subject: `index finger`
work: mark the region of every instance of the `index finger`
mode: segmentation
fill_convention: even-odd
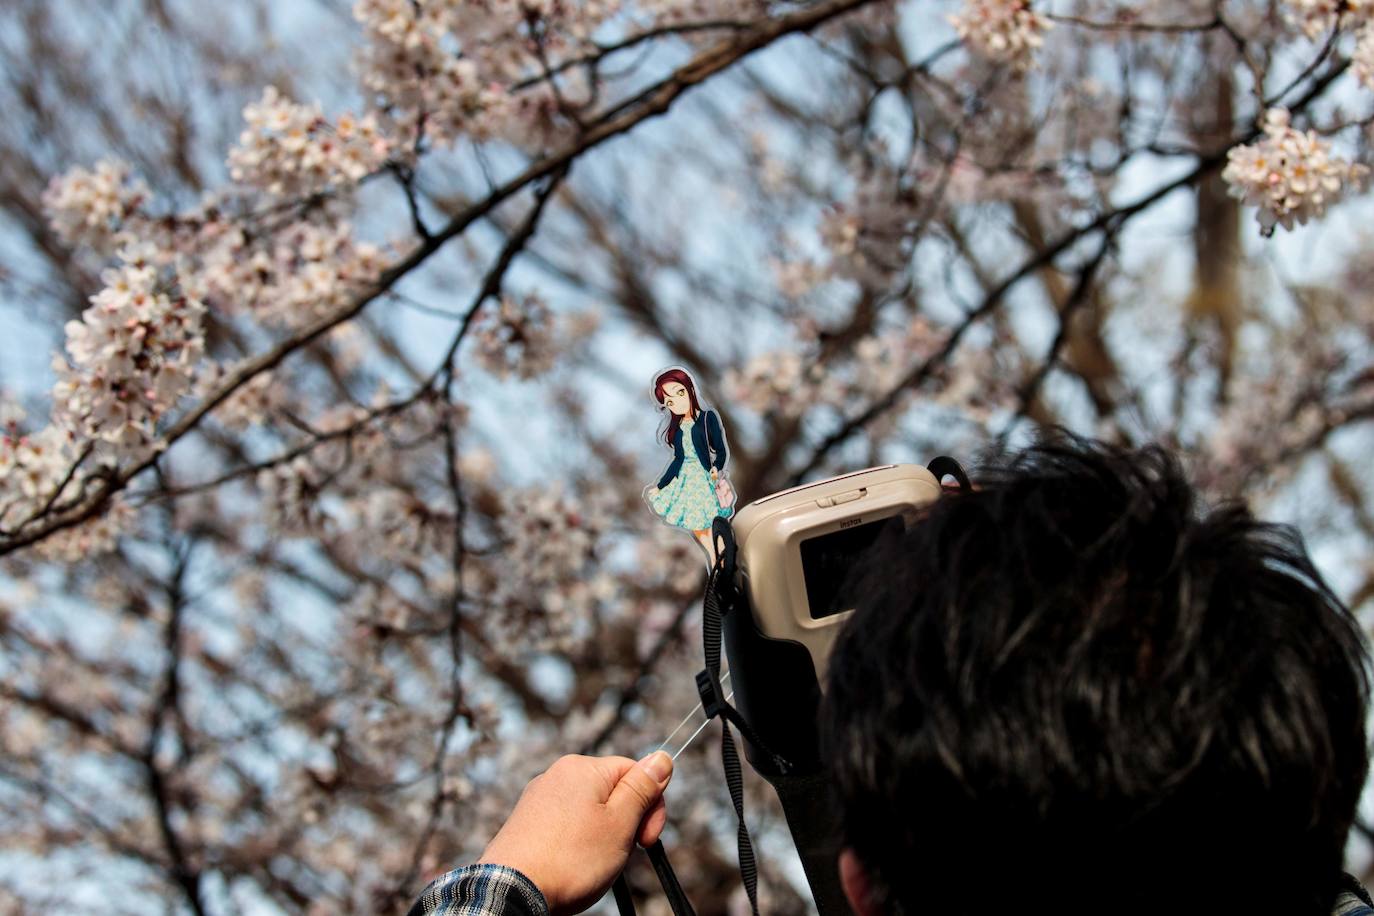
[[[666,824],[667,817],[666,803],[661,796],[651,808],[641,823],[636,837],[637,841],[642,847],[647,848],[657,842]]]

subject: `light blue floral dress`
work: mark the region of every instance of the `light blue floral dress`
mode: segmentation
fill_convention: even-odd
[[[679,432],[686,446],[688,457],[684,460],[678,473],[667,485],[649,497],[650,508],[671,525],[693,531],[709,529],[715,516],[729,517],[734,509],[720,506],[714,484],[708,472],[691,452],[691,433],[694,421],[685,417],[681,422]]]

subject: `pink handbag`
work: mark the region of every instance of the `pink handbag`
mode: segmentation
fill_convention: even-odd
[[[723,508],[730,508],[736,503],[736,494],[728,479],[723,476],[719,476],[715,483],[716,496],[720,506]]]

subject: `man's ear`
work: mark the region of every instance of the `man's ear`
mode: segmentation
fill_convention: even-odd
[[[880,911],[871,904],[870,882],[865,868],[851,849],[845,848],[840,851],[838,862],[840,879],[842,887],[855,916],[881,916]]]

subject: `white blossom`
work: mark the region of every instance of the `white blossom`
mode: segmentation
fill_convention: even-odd
[[[1285,0],[1285,18],[1309,38],[1316,41],[1339,27],[1347,30],[1356,29],[1356,40],[1351,60],[1356,78],[1364,87],[1374,89],[1374,2],[1370,0]]]
[[[1020,71],[1031,66],[1033,55],[1043,44],[1043,34],[1053,24],[1033,10],[1028,0],[965,0],[963,11],[948,18],[958,35],[974,53],[995,62],[1007,64]]]
[[[1339,200],[1346,186],[1361,183],[1368,173],[1367,167],[1333,155],[1329,143],[1311,130],[1303,132],[1291,127],[1289,113],[1283,108],[1273,108],[1266,113],[1263,138],[1254,143],[1233,148],[1228,152],[1228,164],[1222,174],[1231,194],[1258,208],[1257,217],[1264,235],[1271,235],[1277,223],[1290,231],[1295,223],[1305,224],[1309,218],[1322,216],[1328,205]]]
[[[9,404],[8,419],[0,432],[0,502],[0,526],[11,528],[22,522],[44,502],[64,494],[56,491],[77,457],[71,446],[72,437],[57,427],[49,426],[30,434],[22,430],[22,411]]]
[[[851,280],[867,287],[885,286],[908,265],[912,242],[912,228],[920,212],[918,189],[902,182],[899,175],[888,165],[866,166],[857,177],[856,185],[847,198],[836,202],[826,209],[819,227],[820,239],[831,255],[830,271],[833,276]]]
[[[513,649],[521,645],[567,648],[578,638],[587,636],[582,627],[594,608],[613,599],[620,587],[605,562],[603,541],[614,519],[613,503],[603,493],[593,492],[572,497],[559,483],[510,491],[504,495],[505,509],[499,521],[504,542],[500,574],[493,583],[493,601],[507,605],[516,616],[506,616],[504,639]]]
[[[331,125],[318,105],[301,105],[283,97],[275,87],[268,86],[259,101],[244,108],[245,127],[228,156],[229,173],[235,181],[262,189],[272,195],[309,195],[335,186],[355,183],[384,164],[390,152],[390,143],[379,131],[376,117],[370,114],[360,118],[345,113]]]
[[[51,225],[66,242],[73,245],[89,245],[101,250],[108,249],[127,218],[138,210],[150,197],[150,190],[143,181],[132,176],[129,164],[115,160],[101,160],[92,171],[78,167],[52,178],[42,200]]]
[[[407,558],[428,554],[443,555],[449,540],[445,537],[453,526],[453,516],[444,514],[409,491],[375,486],[357,500],[357,520],[361,530],[367,531],[372,546],[369,551],[403,563]]]
[[[330,522],[330,516],[321,502],[320,495],[326,476],[307,456],[300,456],[289,462],[264,469],[257,473],[256,483],[263,496],[262,502],[265,516],[273,529],[292,536],[303,536],[321,531]]]
[[[1351,58],[1353,71],[1358,81],[1367,88],[1374,89],[1374,22],[1366,22],[1357,33],[1357,40]]]
[[[518,23],[521,15],[512,3],[489,4],[504,10],[482,10],[483,5],[440,2],[419,4],[406,0],[358,0],[353,9],[354,18],[363,26],[365,40],[361,63],[364,86],[384,99],[407,144],[414,141],[421,132],[432,142],[448,145],[461,135],[490,136],[493,120],[500,117],[507,102],[507,92],[495,73],[482,73],[469,45],[480,43],[482,37],[472,27],[501,11],[512,17],[508,22]]]
[[[487,486],[493,484],[498,470],[497,458],[486,448],[467,448],[459,455],[458,466],[459,473],[464,482],[482,486]]]
[[[245,430],[262,424],[282,406],[287,393],[273,372],[261,372],[237,387],[233,393],[214,410],[214,418],[231,430]],[[194,387],[198,396],[208,396],[225,383],[231,368],[218,363],[212,363],[205,366]]]
[[[329,224],[300,219],[268,235],[251,234],[236,226],[213,233],[206,241],[195,271],[184,274],[183,282],[192,293],[220,312],[234,314],[246,312],[271,325],[298,327],[349,302],[363,287],[374,282],[385,264],[381,247],[357,240],[350,222],[343,220]]]
[[[598,319],[594,313],[583,312],[568,316],[554,316],[540,296],[532,294],[518,300],[509,295],[502,295],[494,308],[488,308],[480,314],[474,332],[476,361],[487,371],[500,378],[511,376],[527,379],[543,374],[552,367],[559,353],[588,336],[596,329]]]
[[[1374,4],[1367,0],[1284,0],[1286,19],[1310,38],[1315,39],[1329,32],[1339,24],[1343,25],[1368,21],[1374,9]]]
[[[845,411],[887,394],[915,367],[937,350],[944,338],[940,332],[919,315],[898,328],[886,328],[857,340],[851,351],[822,360],[817,357],[814,343],[771,351],[752,358],[740,369],[726,372],[725,385],[729,399],[758,413],[797,417],[817,407],[830,407]]]
[[[17,405],[5,404],[0,409],[0,529],[15,530],[39,518],[47,507],[63,506],[77,496],[87,472],[79,462],[80,456],[73,433],[56,425],[49,425],[33,432],[23,431],[24,413]],[[118,535],[131,523],[133,513],[125,500],[116,496],[102,512],[79,524],[53,533],[36,545],[39,557],[62,562],[72,562],[108,551]]]
[[[731,402],[740,404],[760,414],[776,414],[786,417],[799,416],[816,403],[825,373],[821,366],[794,349],[785,349],[758,355],[747,362],[740,368],[729,370],[724,377],[725,391]]]
[[[80,319],[66,323],[66,360],[58,358],[54,364],[59,378],[54,388],[54,412],[71,431],[105,444],[116,457],[148,444],[156,434],[157,423],[191,387],[204,346],[201,303],[182,294],[145,259],[139,249],[125,249],[119,265],[102,273],[103,289],[93,297]]]
[[[804,297],[827,280],[832,275],[828,267],[808,260],[792,260],[788,261],[776,261],[772,263],[774,277],[780,293],[786,298],[796,300]]]
[[[521,302],[508,295],[502,295],[494,308],[487,309],[480,317],[475,333],[477,362],[486,370],[499,377],[513,374],[521,378],[531,378],[551,368],[555,351],[552,329],[553,319],[543,300],[536,296],[527,296]]]

